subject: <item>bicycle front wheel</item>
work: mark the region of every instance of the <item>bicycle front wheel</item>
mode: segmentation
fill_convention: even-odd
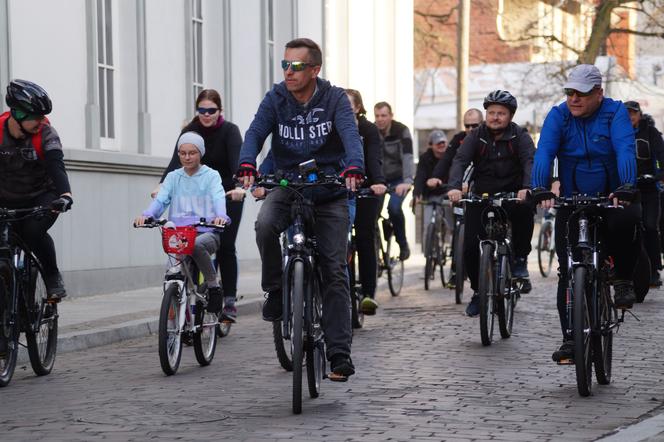
[[[195,322],[196,330],[193,336],[194,353],[198,363],[202,366],[208,366],[212,361],[215,354],[217,342],[217,335],[216,331],[218,323],[218,315],[207,311],[201,302],[196,302]]]
[[[543,277],[548,277],[551,271],[555,251],[553,233],[553,223],[549,220],[547,220],[542,223],[538,239],[537,252],[540,272]]]
[[[292,346],[293,377],[292,400],[292,408],[294,414],[300,414],[302,409],[302,379],[303,357],[303,339],[304,299],[304,267],[303,262],[298,260],[293,263],[291,281],[291,293],[290,297],[292,305],[292,323],[293,325],[291,338]]]
[[[436,262],[435,249],[435,237],[436,231],[435,226],[431,223],[428,224],[425,239],[425,265],[424,286],[425,290],[429,290],[430,282],[434,279]]]
[[[47,375],[51,372],[54,365],[57,347],[58,323],[58,317],[57,304],[48,303],[46,290],[41,273],[36,263],[30,259],[27,270],[29,277],[28,286],[24,292],[28,307],[31,311],[30,315],[34,318],[35,324],[27,324],[26,331],[26,337],[29,359],[34,372],[39,376]]]
[[[610,289],[608,283],[603,279],[600,283],[598,317],[599,322],[598,333],[592,335],[592,351],[596,377],[599,385],[607,385],[611,383],[612,357],[613,327],[616,323],[617,313],[612,303]]]
[[[516,295],[514,286],[512,282],[509,264],[509,258],[505,255],[500,256],[500,280],[498,284],[499,290],[495,303],[501,337],[505,339],[510,337],[512,332],[515,302]]]
[[[480,315],[480,332],[482,344],[486,346],[491,345],[493,336],[494,324],[494,295],[495,291],[494,284],[494,271],[493,246],[487,243],[482,245],[480,261],[478,289]]]
[[[591,395],[592,379],[592,359],[590,314],[588,306],[589,291],[587,289],[589,281],[586,267],[577,267],[574,272],[573,309],[573,327],[574,349],[574,357],[576,372],[577,387],[580,395],[585,397]]]
[[[353,329],[358,329],[363,327],[364,319],[364,314],[361,308],[361,294],[360,287],[357,283],[356,276],[358,272],[356,272],[356,253],[354,250],[348,263],[349,285],[351,301],[351,316]]]
[[[0,270],[0,372],[0,387],[4,387],[8,385],[13,376],[17,360],[18,350],[18,337],[19,333],[17,317],[16,313],[13,308],[10,291],[4,276],[11,275],[11,270],[7,267],[3,266]]]
[[[306,350],[306,362],[308,386],[310,397],[315,399],[319,396],[326,365],[324,338],[322,328],[322,297],[320,291],[320,284],[314,271],[308,286],[309,294],[307,308],[307,316],[308,320]]]
[[[393,249],[393,238],[391,235],[387,241],[385,256],[385,259],[388,263],[387,267],[388,285],[390,292],[392,296],[398,296],[402,288],[404,275],[404,262],[399,257]]]
[[[283,325],[282,321],[273,321],[273,338],[278,359],[281,367],[290,373],[293,369],[292,356],[290,352],[292,349],[289,341],[284,338],[282,330]]]
[[[158,339],[159,339],[158,348],[161,367],[166,375],[174,375],[177,371],[181,360],[182,346],[181,331],[179,327],[180,321],[180,311],[179,300],[180,294],[178,285],[174,284],[170,284],[165,291],[163,297],[160,311]]]
[[[455,278],[455,298],[456,304],[461,304],[462,302],[465,278],[465,272],[463,260],[464,235],[465,229],[465,224],[459,224],[456,232],[455,233],[454,256]]]

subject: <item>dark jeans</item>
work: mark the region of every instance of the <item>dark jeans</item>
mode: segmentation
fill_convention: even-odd
[[[661,261],[661,249],[659,232],[660,214],[660,200],[658,191],[641,191],[642,218],[645,231],[644,234],[644,243],[646,251],[650,260],[652,274],[662,268]]]
[[[464,215],[465,223],[464,246],[464,265],[471,283],[471,287],[474,291],[478,291],[479,264],[480,252],[479,241],[487,236],[482,221],[482,213],[486,206],[474,204],[468,204]],[[531,250],[531,242],[534,225],[534,210],[531,204],[505,203],[502,207],[506,210],[511,226],[512,236],[511,241],[513,257],[527,257]]]
[[[365,198],[357,198],[355,222],[355,239],[359,271],[359,277],[362,287],[363,296],[374,298],[377,284],[377,259],[375,245],[376,224],[379,213],[379,199],[376,197],[369,197]]]
[[[603,222],[600,226],[599,236],[604,239],[605,247],[604,251],[608,256],[612,256],[614,261],[615,279],[632,280],[635,267],[639,256],[640,248],[638,230],[641,214],[641,207],[639,203],[634,203],[624,209],[605,209],[603,215]],[[568,338],[565,332],[568,322],[566,308],[567,269],[567,222],[571,213],[571,208],[560,208],[556,215],[555,242],[559,265],[559,275],[557,291],[557,306],[564,340]],[[574,220],[569,229],[569,241],[574,245],[578,240],[578,222]]]
[[[231,297],[235,298],[237,293],[238,267],[235,244],[241,220],[243,208],[243,201],[233,201],[227,198],[226,203],[227,214],[231,219],[231,224],[225,228],[221,235],[221,243],[217,253],[217,261],[221,278],[221,283],[225,297]]]
[[[59,271],[57,264],[55,246],[51,237],[47,232],[57,219],[58,214],[50,212],[44,216],[37,218],[27,218],[18,222],[12,223],[16,233],[26,244],[39,260],[41,262],[44,276],[56,275]],[[47,206],[59,196],[54,192],[49,192],[39,196],[32,200],[18,206],[12,206],[12,208],[26,208],[36,206]]]
[[[323,317],[322,324],[326,340],[328,359],[337,353],[350,355],[352,332],[351,325],[350,294],[348,281],[346,256],[349,221],[347,198],[345,196],[335,200],[315,205],[314,210],[315,221],[314,228],[319,255],[319,264],[322,276]],[[273,292],[281,289],[282,281],[282,252],[279,241],[279,234],[289,227],[292,195],[287,189],[276,189],[267,195],[259,212],[255,225],[257,243],[262,262],[262,289],[268,292]]]
[[[402,249],[408,245],[407,242],[405,224],[405,217],[402,208],[403,202],[407,195],[399,196],[394,192],[389,192],[390,196],[387,209],[388,211],[389,218],[394,228],[394,233],[396,241]],[[402,181],[397,181],[393,182],[387,182],[388,186],[395,186],[402,183]],[[381,211],[384,203],[385,195],[380,200],[380,208],[379,212]]]

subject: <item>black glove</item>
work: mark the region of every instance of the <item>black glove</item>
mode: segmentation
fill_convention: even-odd
[[[242,163],[238,169],[235,174],[236,178],[242,178],[252,176],[256,178],[259,174],[256,168],[253,164],[247,163]]]
[[[630,183],[628,183],[619,187],[612,192],[613,196],[617,198],[620,201],[633,202],[636,198],[638,194],[638,189]]]
[[[52,201],[51,206],[52,209],[59,212],[65,212],[69,210],[73,204],[73,199],[69,196],[63,195],[57,199]]]
[[[537,204],[541,203],[543,201],[555,198],[555,194],[549,190],[543,187],[539,187],[534,189],[530,192],[532,196],[532,200]]]

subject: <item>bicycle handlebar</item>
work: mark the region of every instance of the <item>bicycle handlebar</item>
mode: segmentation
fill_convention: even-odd
[[[0,208],[0,221],[18,221],[27,218],[31,216],[36,216],[43,213],[47,213],[53,211],[52,207],[42,206],[33,206],[35,207],[23,208],[12,209],[6,208]]]
[[[466,197],[459,200],[459,202],[472,203],[490,202],[494,203],[501,202],[519,202],[522,200],[516,196],[519,194],[516,192],[501,192],[490,195],[488,194],[477,195],[472,193],[468,193]]]
[[[139,225],[133,224],[134,228],[152,228],[163,227],[169,221],[164,219],[159,220],[155,220],[149,217],[143,225]],[[201,218],[198,223],[190,224],[189,223],[188,227],[202,227],[211,228],[216,230],[221,231],[225,228],[225,225],[218,225],[206,222],[205,218]]]

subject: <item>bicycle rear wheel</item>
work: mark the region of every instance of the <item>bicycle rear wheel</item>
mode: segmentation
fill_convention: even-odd
[[[182,351],[182,336],[179,328],[180,318],[180,306],[179,301],[180,293],[178,284],[170,284],[164,292],[160,312],[158,337],[159,341],[158,348],[161,367],[166,375],[173,375],[176,373],[180,363]]]
[[[439,267],[439,271],[441,284],[444,289],[446,287],[445,272],[445,266],[447,265],[448,253],[449,247],[446,247],[446,239],[448,228],[447,222],[443,219],[440,230],[440,239],[438,242],[438,249],[436,254]]]
[[[292,394],[292,408],[294,414],[300,414],[302,409],[302,378],[303,356],[303,331],[304,303],[304,267],[303,262],[298,260],[293,263],[291,283],[291,293],[290,297],[292,305],[292,322],[293,326],[291,336],[292,342],[293,383]]]
[[[465,226],[462,222],[458,227],[455,232],[454,256],[455,278],[455,298],[456,304],[461,304],[462,302],[465,278],[465,272],[463,260],[464,236]]]
[[[512,333],[516,291],[511,278],[511,271],[508,258],[505,254],[500,257],[500,280],[498,283],[498,293],[495,304],[498,318],[500,335],[504,339],[509,338]]]
[[[538,261],[540,272],[543,277],[548,277],[551,271],[555,251],[553,233],[553,223],[549,220],[545,220],[541,226],[538,241],[537,249]]]
[[[425,290],[429,290],[430,282],[435,278],[436,254],[435,241],[436,229],[434,224],[430,223],[428,224],[425,239],[425,265],[424,286]]]
[[[311,291],[308,300],[312,301],[307,305],[307,314],[308,322],[306,350],[306,360],[307,376],[309,393],[311,398],[317,398],[320,393],[321,384],[325,373],[326,364],[324,339],[321,322],[322,318],[322,297],[320,291],[320,283],[314,270],[307,289]]]
[[[17,360],[18,350],[18,338],[19,332],[16,312],[13,310],[12,305],[10,291],[5,277],[11,277],[11,271],[8,266],[3,266],[0,270],[0,387],[4,387],[8,385],[13,376]]]
[[[201,302],[196,302],[195,322],[196,330],[193,336],[194,353],[198,363],[202,366],[208,366],[212,361],[215,354],[217,342],[217,335],[216,331],[218,323],[218,315],[207,311]]]
[[[599,385],[607,385],[611,383],[612,360],[613,325],[616,325],[617,313],[612,303],[610,289],[608,283],[604,279],[600,282],[599,299],[599,312],[598,319],[599,321],[598,334],[592,334],[592,351],[596,377]]]
[[[480,261],[478,288],[480,316],[480,332],[482,344],[486,346],[491,345],[493,336],[494,324],[494,295],[495,291],[494,284],[494,271],[493,246],[489,243],[482,245]]]
[[[387,263],[387,272],[389,289],[392,296],[398,296],[402,288],[404,275],[404,263],[392,249],[393,240],[393,236],[390,236],[387,240],[385,259]]]
[[[283,325],[282,321],[273,321],[273,338],[278,359],[281,367],[290,373],[293,369],[292,357],[290,341],[284,338],[282,329]]]
[[[588,396],[591,394],[592,381],[592,362],[591,331],[590,314],[588,306],[589,291],[587,289],[589,281],[588,280],[587,269],[584,267],[577,267],[574,272],[573,311],[574,358],[575,364],[578,393],[582,396]]]
[[[28,283],[23,292],[29,309],[31,309],[30,316],[35,319],[35,324],[26,324],[26,337],[29,359],[34,372],[39,376],[47,375],[51,372],[54,365],[57,347],[58,323],[57,304],[46,303],[47,295],[41,272],[36,262],[30,259],[26,270],[29,277]]]

